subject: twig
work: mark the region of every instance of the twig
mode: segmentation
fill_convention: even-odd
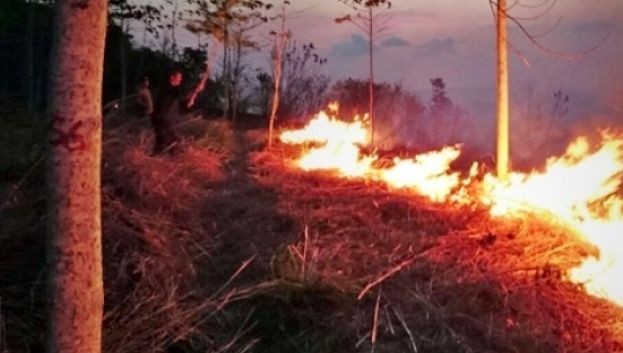
[[[306,282],[307,278],[307,266],[306,268],[307,260],[307,254],[309,235],[309,230],[308,225],[305,225],[304,230],[304,243],[303,256],[302,273],[302,277],[304,282]]]
[[[398,319],[402,326],[405,330],[409,338],[411,345],[411,347],[414,353],[418,353],[418,349],[414,339],[414,337],[407,324],[402,313],[398,311],[395,307],[392,306],[392,309],[395,315]]]
[[[381,287],[379,287],[377,298],[374,311],[373,320],[372,334],[371,335],[372,353],[374,352],[375,347],[377,339],[378,327],[379,310],[381,294]]]
[[[369,290],[381,283],[388,278],[399,272],[403,269],[408,266],[413,262],[418,259],[425,256],[428,252],[424,252],[403,261],[393,268],[365,286],[363,290],[358,294],[358,300],[361,300]]]
[[[232,283],[235,278],[245,269],[247,268],[252,261],[256,258],[257,254],[252,255],[249,259],[245,260],[232,276],[220,287],[217,291],[212,294],[211,298],[216,298],[218,294],[224,290],[228,285]]]

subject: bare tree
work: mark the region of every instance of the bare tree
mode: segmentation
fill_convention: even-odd
[[[282,80],[278,115],[284,118],[306,116],[311,113],[315,113],[326,103],[324,94],[328,87],[330,78],[322,73],[323,66],[327,63],[327,59],[319,55],[313,43],[304,44],[299,46],[295,41],[289,41],[284,52],[282,74]]]
[[[153,33],[157,35],[155,21],[161,21],[162,17],[160,9],[148,4],[139,5],[132,3],[128,0],[110,0],[108,10],[109,21],[118,24],[120,30],[119,51],[120,89],[120,94],[122,98],[119,101],[119,107],[120,111],[125,112],[126,108],[126,99],[128,96],[128,58],[127,53],[129,41],[124,38],[131,38],[131,27],[130,25],[132,20],[139,20],[144,23],[145,27],[143,38],[143,43],[145,43],[145,36],[147,32]],[[163,52],[166,53],[166,46]]]
[[[340,0],[342,2],[350,6],[354,14],[349,14],[345,16],[335,19],[336,23],[350,22],[366,34],[368,41],[369,69],[369,81],[368,86],[369,102],[370,136],[370,145],[374,145],[374,135],[375,130],[374,107],[374,43],[383,32],[387,30],[388,19],[379,7],[379,2],[369,1],[363,2],[363,6],[359,5],[360,1]],[[387,8],[391,7],[391,3],[387,2]]]
[[[540,43],[537,38],[550,33],[560,24],[560,19],[548,30],[540,34],[532,34],[522,22],[539,19],[551,10],[556,4],[558,0],[543,0],[536,4],[525,4],[520,0],[516,0],[509,6],[507,0],[489,0],[496,24],[496,67],[497,79],[496,102],[497,107],[496,112],[497,132],[496,147],[496,166],[498,178],[504,179],[508,178],[510,157],[509,144],[509,80],[508,57],[508,47],[512,49],[527,63],[527,59],[511,44],[508,37],[507,24],[508,19],[515,24],[532,45],[544,52],[563,59],[575,59],[584,56],[593,51],[607,39],[609,34],[605,35],[595,46],[584,51],[575,53],[565,53],[554,50]],[[509,12],[516,6],[538,11],[536,15],[526,16],[514,16]]]
[[[47,245],[48,291],[49,303],[47,344],[49,353],[97,353],[101,351],[101,334],[103,310],[103,285],[102,272],[100,179],[101,153],[101,99],[104,47],[107,21],[107,0],[58,0],[55,5],[56,14],[55,23],[49,113],[52,119],[48,158],[48,241]]]
[[[208,34],[223,44],[222,78],[225,98],[224,115],[228,117],[231,115],[232,103],[232,75],[233,71],[232,67],[233,63],[231,50],[232,40],[232,31],[236,28],[244,28],[250,23],[256,23],[257,20],[265,21],[266,19],[260,11],[264,8],[269,8],[273,6],[269,4],[265,5],[263,1],[257,0],[210,0],[206,1],[198,0],[188,0],[190,3],[195,5],[195,9],[190,11],[193,16],[188,22],[186,28],[192,32],[196,33],[201,32]]]
[[[268,134],[268,149],[272,148],[273,138],[274,123],[280,103],[282,77],[283,63],[283,57],[287,42],[291,36],[290,32],[286,30],[286,6],[291,3],[288,1],[284,1],[281,6],[280,23],[280,32],[271,31],[271,35],[275,37],[271,56],[272,60],[273,74],[273,92],[270,111]]]
[[[252,37],[249,32],[265,23],[264,18],[251,18],[247,21],[232,24],[230,33],[233,50],[230,56],[230,61],[231,73],[230,84],[231,118],[235,122],[239,111],[244,89],[240,84],[244,79],[248,79],[246,72],[248,67],[244,61],[244,57],[252,50],[259,50],[260,46]]]

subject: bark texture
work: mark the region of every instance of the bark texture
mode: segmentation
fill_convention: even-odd
[[[100,171],[101,147],[101,97],[103,66],[104,44],[106,30],[107,0],[57,0],[56,5],[54,43],[52,61],[49,112],[51,120],[51,128],[48,153],[48,240],[47,244],[48,280],[48,322],[47,339],[48,353],[95,353],[101,351],[101,341],[103,306],[103,295],[101,233]]]

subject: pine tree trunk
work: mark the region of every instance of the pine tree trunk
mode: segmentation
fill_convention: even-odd
[[[52,128],[48,149],[48,232],[47,255],[48,280],[47,293],[48,301],[47,344],[49,353],[99,353],[101,348],[103,297],[101,239],[100,170],[101,148],[101,98],[104,45],[106,30],[107,0],[58,0],[55,5],[56,14],[54,32],[53,56],[51,69],[49,114],[52,118]]]
[[[496,23],[497,37],[497,176],[501,179],[507,179],[509,168],[509,94],[508,71],[507,36],[507,17],[506,15],[507,5],[507,0],[498,0],[497,5],[497,19]]]

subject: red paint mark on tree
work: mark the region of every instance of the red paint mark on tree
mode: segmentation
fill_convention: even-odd
[[[68,121],[70,119],[57,114],[53,114],[52,119],[52,131],[57,135],[49,141],[52,146],[62,146],[71,152],[86,149],[86,142],[84,136],[77,131],[83,126],[83,121],[75,121],[67,130],[59,126]]]

